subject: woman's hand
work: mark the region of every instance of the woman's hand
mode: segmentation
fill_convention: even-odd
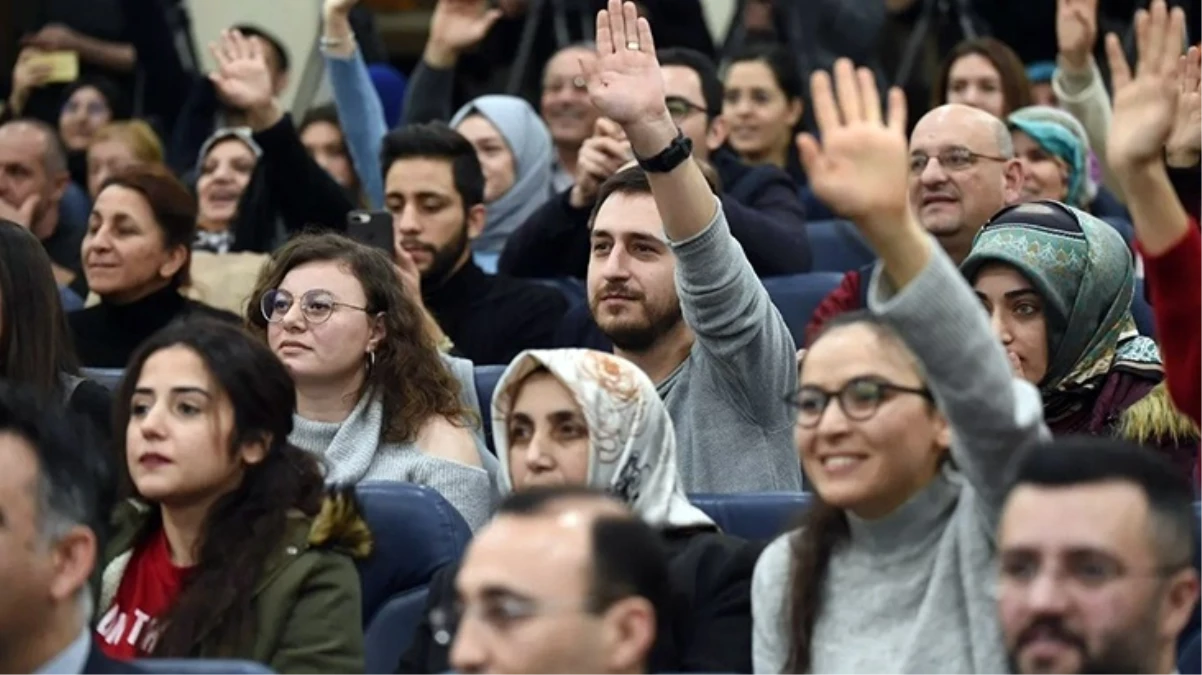
[[[252,127],[257,132],[274,125],[283,116],[274,99],[272,77],[267,61],[258,42],[243,35],[236,30],[224,30],[219,41],[209,46],[218,68],[209,75],[221,98],[228,104],[245,112]]]

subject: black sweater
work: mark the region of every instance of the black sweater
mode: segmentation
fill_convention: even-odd
[[[87,368],[125,368],[136,349],[151,335],[174,321],[189,318],[209,318],[237,323],[241,322],[238,316],[194,301],[183,296],[175,289],[167,287],[132,303],[119,305],[102,302],[98,305],[68,314],[67,318],[80,362]]]

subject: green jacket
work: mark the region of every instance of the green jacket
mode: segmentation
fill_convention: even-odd
[[[241,658],[263,663],[279,673],[363,673],[364,657],[360,580],[352,557],[365,557],[371,550],[370,533],[348,495],[329,495],[316,519],[295,513],[277,552],[268,558],[255,591],[257,631],[232,652],[219,655],[223,658]],[[98,621],[111,606],[135,546],[154,521],[151,506],[131,500],[118,506],[113,515],[112,537],[106,547],[96,615]],[[192,656],[215,658],[219,647],[202,632]]]

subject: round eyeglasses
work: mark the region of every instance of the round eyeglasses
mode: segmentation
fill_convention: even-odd
[[[855,378],[845,383],[843,387],[836,391],[827,391],[812,385],[803,386],[795,393],[785,398],[787,403],[796,410],[796,423],[803,428],[813,428],[817,426],[831,400],[836,399],[844,415],[849,419],[855,421],[865,421],[871,418],[891,393],[900,393],[917,395],[933,402],[933,397],[927,388],[911,388],[893,384],[877,378]]]
[[[300,298],[300,307],[302,315],[309,324],[320,324],[328,320],[337,307],[367,312],[367,308],[336,301],[329,291],[317,289],[305,292]],[[261,298],[260,307],[263,317],[269,322],[275,323],[282,322],[294,304],[295,298],[290,292],[274,289],[265,292]]]

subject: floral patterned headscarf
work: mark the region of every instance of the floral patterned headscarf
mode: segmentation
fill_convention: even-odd
[[[653,384],[641,369],[620,357],[588,349],[560,349],[556,350],[527,350],[518,355],[502,375],[494,391],[492,406],[493,435],[501,468],[499,486],[502,496],[514,491],[509,466],[509,448],[507,423],[519,385],[534,371],[544,367],[572,393],[588,424],[590,453],[588,468],[588,485],[608,491],[626,503],[647,523],[660,527],[714,527],[713,521],[688,501],[679,474],[676,458],[676,442],[673,424]]]

